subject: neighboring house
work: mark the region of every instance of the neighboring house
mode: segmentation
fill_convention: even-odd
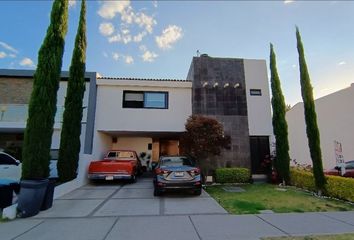
[[[272,131],[270,101],[266,64],[265,60],[253,60],[226,58],[215,58],[205,55],[194,57],[186,80],[95,77],[96,73],[87,73],[87,90],[85,94],[84,107],[89,112],[84,114],[82,140],[82,153],[89,154],[90,160],[99,159],[110,149],[128,149],[135,150],[144,160],[144,165],[158,160],[159,156],[166,154],[176,155],[180,153],[179,144],[179,138],[184,131],[187,118],[193,114],[201,114],[217,118],[224,126],[225,134],[231,137],[231,148],[223,151],[217,162],[217,166],[239,166],[251,168],[253,173],[258,173],[262,171],[260,163],[269,152],[269,141]],[[6,110],[0,123],[0,134],[7,132],[22,134],[25,127],[26,109],[30,94],[33,71],[11,70],[0,70],[0,88],[4,85],[8,89],[1,92],[6,98],[0,97],[0,107],[7,105],[7,109],[14,108],[14,104],[22,104],[20,121],[14,120],[8,121],[9,114]],[[67,73],[63,73],[58,96],[58,110],[53,138],[52,148],[58,148],[59,144],[61,114],[66,89]],[[16,92],[17,87],[9,88],[16,81],[24,88],[27,97],[19,102],[14,100],[16,96],[23,93]],[[21,82],[22,77],[27,80]],[[21,126],[15,129],[17,125]]]
[[[351,84],[351,86],[315,100],[315,104],[317,116],[317,120],[320,133],[320,137],[323,165],[325,169],[333,168],[336,164],[336,153],[335,149],[337,146],[337,155],[339,155],[341,149],[345,161],[354,160],[354,150],[353,146],[354,140],[354,133],[353,129],[354,117],[354,109],[351,104],[354,102],[354,84]],[[303,103],[298,103],[287,112],[286,117],[288,123],[289,133],[290,155],[291,159],[295,159],[300,164],[312,164],[311,158],[310,156],[306,131],[306,127],[304,119],[304,112]],[[334,142],[340,143],[342,148],[337,144]]]
[[[9,147],[14,147],[21,146],[23,142],[23,137],[27,119],[28,111],[28,107],[33,85],[33,80],[34,70],[16,70],[0,69],[0,149],[5,149]],[[83,105],[82,134],[81,141],[86,153],[91,153],[92,140],[90,144],[89,139],[85,139],[85,132],[92,136],[93,132],[93,122],[94,112],[87,107],[90,105],[94,105],[94,101],[89,101],[90,89],[90,84],[95,86],[96,78],[96,73],[91,72],[86,74],[86,90],[84,96]],[[60,134],[62,122],[62,117],[67,86],[68,76],[68,72],[62,72],[61,80],[59,86],[57,98],[57,112],[55,117],[55,121],[51,148],[55,150],[59,149],[60,139]],[[91,120],[88,116],[88,110],[90,112]]]

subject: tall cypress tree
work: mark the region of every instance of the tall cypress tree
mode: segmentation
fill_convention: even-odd
[[[67,32],[68,6],[68,0],[54,0],[52,7],[50,23],[44,40],[38,54],[38,64],[34,76],[33,88],[29,105],[27,124],[24,136],[22,175],[22,179],[29,179],[44,178],[48,177],[49,173],[50,149],[55,115],[56,111],[57,93],[59,85],[65,41],[65,37]]]
[[[276,56],[272,44],[270,44],[270,61],[271,79],[272,101],[273,117],[272,115],[273,131],[275,136],[276,142],[276,165],[277,171],[282,180],[288,185],[290,178],[290,160],[289,151],[288,132],[288,128],[285,116],[286,114],[286,106],[277,69],[276,64]]]
[[[80,144],[81,124],[83,112],[83,98],[85,90],[85,74],[86,52],[86,9],[85,0],[82,0],[80,18],[79,24],[75,41],[75,46],[73,52],[72,60],[69,72],[69,76],[67,92],[65,100],[65,110],[63,116],[63,121],[59,153],[59,157],[57,165],[59,178],[63,182],[69,181],[76,178],[76,175],[78,164],[80,148]]]
[[[299,55],[300,79],[301,86],[301,90],[304,106],[304,111],[306,126],[306,130],[310,152],[311,157],[313,165],[313,172],[315,180],[315,184],[317,188],[320,192],[325,189],[326,180],[323,171],[322,158],[320,146],[320,135],[317,123],[317,118],[316,114],[314,101],[313,96],[313,89],[311,84],[307,66],[305,58],[304,49],[302,42],[300,33],[298,27],[296,27],[297,47]]]

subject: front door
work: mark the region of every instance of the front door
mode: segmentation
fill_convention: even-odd
[[[160,156],[167,155],[179,155],[179,141],[177,140],[160,140]]]
[[[264,160],[265,156],[270,154],[269,140],[269,136],[251,136],[250,139],[251,160],[251,166],[252,174],[263,174],[265,173],[264,169],[265,170],[262,166],[262,161]]]

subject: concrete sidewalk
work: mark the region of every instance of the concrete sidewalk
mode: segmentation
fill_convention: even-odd
[[[197,240],[224,240],[228,239],[257,240],[261,237],[274,236],[288,236],[318,234],[354,233],[354,212],[295,213],[283,214],[229,215],[218,203],[205,192],[200,196],[191,196],[169,195],[162,197],[154,197],[151,179],[140,179],[136,184],[118,185],[111,184],[94,186],[90,185],[77,189],[55,201],[52,208],[32,218],[22,219],[0,224],[0,240],[12,239],[21,240],[101,240],[148,240],[152,239],[157,240],[167,239],[172,240],[178,239]]]

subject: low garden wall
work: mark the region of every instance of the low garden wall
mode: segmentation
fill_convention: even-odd
[[[54,199],[55,199],[59,198],[67,193],[68,193],[88,183],[87,174],[88,167],[90,162],[92,161],[93,157],[92,155],[84,154],[80,154],[79,164],[78,169],[78,173],[77,178],[69,182],[67,182],[56,187],[55,186]]]

